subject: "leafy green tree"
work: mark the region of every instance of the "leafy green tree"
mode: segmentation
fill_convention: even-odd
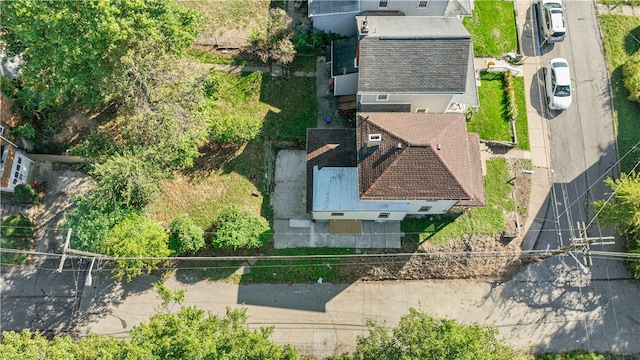
[[[627,245],[630,251],[640,253],[640,173],[633,172],[629,174],[622,173],[618,179],[607,178],[604,183],[613,191],[612,196],[613,201],[608,201],[602,200],[594,202],[594,214],[599,214],[599,219],[601,223],[607,226],[613,226],[617,232],[624,236],[627,240]],[[635,277],[640,279],[640,261],[633,261],[632,266]]]
[[[91,172],[96,181],[96,186],[92,191],[96,196],[120,207],[126,208],[130,207],[140,209],[144,208],[147,204],[153,200],[159,191],[159,181],[167,176],[153,163],[147,160],[144,154],[128,154],[126,155],[115,155],[100,164],[96,164]]]
[[[637,102],[640,102],[640,50],[634,54],[635,55],[630,56],[623,66],[623,74],[624,84],[627,89],[630,93],[629,100]]]
[[[283,9],[278,8],[274,8],[270,10],[264,32],[251,34],[249,52],[265,64],[269,66],[276,64],[287,64],[293,61],[296,53],[295,45],[292,40],[295,34],[292,24],[292,20]]]
[[[373,322],[369,322],[370,332],[368,337],[358,337],[356,352],[352,355],[356,359],[396,360],[407,359],[472,359],[476,360],[511,359],[518,358],[513,349],[501,342],[497,337],[498,332],[496,328],[477,325],[466,325],[460,324],[453,320],[439,319],[411,308],[409,313],[401,318],[399,325],[390,332],[383,325]]]
[[[128,53],[144,54],[143,49],[161,52],[178,53],[191,44],[197,35],[199,16],[193,11],[169,1],[118,0],[60,1],[25,0],[0,2],[4,30],[0,38],[5,42],[8,56],[20,54],[24,62],[21,67],[23,87],[19,94],[33,111],[40,111],[47,108],[58,108],[66,103],[78,101],[88,110],[98,104],[110,102],[121,97],[121,82],[114,81],[122,78],[127,69],[120,61]]]
[[[187,214],[182,214],[171,221],[169,228],[169,248],[173,254],[194,253],[205,246],[204,231],[201,227],[197,226]]]
[[[206,314],[203,310],[192,307],[184,307],[176,314],[159,313],[152,316],[148,322],[135,327],[130,334],[132,342],[148,346],[156,358],[163,359],[279,359],[299,359],[300,357],[295,349],[290,346],[280,346],[273,343],[268,339],[273,330],[269,328],[262,328],[252,331],[246,326],[246,310],[242,309],[233,310],[228,308],[226,314],[223,318],[210,314]]]
[[[125,359],[129,360],[140,359],[154,359],[149,349],[141,345],[104,336],[91,335],[82,339],[78,342],[74,342],[70,336],[63,337],[55,336],[51,341],[37,333],[31,333],[28,329],[18,333],[12,331],[2,332],[2,339],[0,343],[0,360],[10,360],[19,359],[23,360],[60,359],[90,360],[97,359]]]
[[[110,230],[132,212],[137,210],[120,206],[97,194],[90,191],[86,196],[77,197],[74,201],[75,207],[70,211],[65,213],[65,221],[64,226],[72,229],[71,244],[72,248],[93,252],[100,252],[99,245]]]
[[[158,223],[152,220],[147,219],[144,215],[135,212],[129,214],[121,221],[114,226],[96,246],[100,253],[116,257],[166,257],[170,255],[170,251],[167,246],[168,236],[163,227]],[[117,260],[114,272],[116,278],[121,278],[126,275],[128,281],[144,272],[149,273],[161,260],[128,259],[130,260]]]
[[[271,234],[269,224],[262,218],[255,216],[251,212],[241,209],[233,204],[222,211],[219,215],[216,222],[216,230],[213,235],[212,240],[213,246],[223,248],[231,248],[235,249],[242,248],[257,248],[265,245],[271,239]]]

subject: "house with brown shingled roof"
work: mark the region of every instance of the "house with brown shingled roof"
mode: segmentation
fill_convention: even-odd
[[[463,114],[391,113],[358,113],[356,129],[308,129],[307,146],[307,209],[316,220],[344,219],[369,220],[401,220],[407,215],[426,215],[443,214],[455,207],[485,206],[485,201],[478,134],[466,132],[466,120]]]

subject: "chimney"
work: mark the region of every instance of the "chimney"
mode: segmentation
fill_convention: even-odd
[[[361,29],[361,33],[365,34],[369,32],[368,21],[365,17],[365,20],[363,20]]]
[[[369,134],[368,136],[367,147],[371,147],[378,146],[381,144],[382,139],[381,134]]]

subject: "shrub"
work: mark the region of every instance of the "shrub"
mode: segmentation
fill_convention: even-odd
[[[30,124],[32,123],[27,123],[25,124],[17,127],[12,130],[12,135],[24,138],[24,139],[31,140],[35,138],[36,137],[36,133],[35,128]]]
[[[15,202],[23,204],[33,204],[31,205],[37,204],[39,200],[39,196],[36,190],[29,184],[18,184],[14,189],[12,200]]]
[[[513,74],[509,71],[505,71],[503,74],[503,78],[505,90],[506,103],[507,107],[507,114],[509,118],[513,120],[517,119],[518,115],[518,109],[517,107],[515,90],[513,82]]]
[[[193,220],[186,214],[182,214],[171,221],[169,228],[170,233],[168,245],[173,254],[193,253],[205,246],[204,234],[204,230],[198,226],[194,224]]]
[[[216,224],[216,230],[212,238],[212,246],[222,248],[231,248],[235,249],[242,248],[257,248],[263,246],[270,240],[271,234],[270,228],[267,221],[254,215],[248,211],[240,209],[233,205],[220,212]]]
[[[623,72],[624,84],[627,89],[630,93],[628,99],[631,101],[640,102],[640,50],[633,55],[624,63],[623,68]]]

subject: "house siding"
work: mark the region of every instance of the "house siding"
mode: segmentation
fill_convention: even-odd
[[[444,16],[448,1],[438,0],[430,0],[426,8],[418,8],[419,0],[388,0],[388,5],[385,9],[378,8],[379,0],[361,0],[360,6],[362,11],[375,10],[391,10],[400,11],[409,16]]]
[[[420,108],[427,108],[429,113],[442,113],[446,112],[453,96],[454,95],[449,94],[389,94],[389,101],[377,101],[377,94],[363,94],[359,96],[359,103],[364,105],[399,104],[411,104],[410,112],[414,112]]]

